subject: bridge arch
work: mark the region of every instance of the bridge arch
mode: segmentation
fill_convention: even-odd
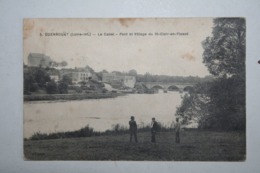
[[[168,90],[171,91],[178,91],[179,89],[180,88],[175,85],[172,85],[168,87]]]
[[[155,89],[159,90],[160,89],[165,89],[160,85],[156,85],[152,87],[151,88],[151,89]]]
[[[183,91],[188,91],[186,92],[190,91],[193,91],[194,89],[195,88],[191,86],[187,86],[183,88]]]

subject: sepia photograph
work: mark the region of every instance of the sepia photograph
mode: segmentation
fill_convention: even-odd
[[[246,74],[245,70],[246,50],[246,18],[233,18],[60,18],[55,19],[41,18],[28,18],[23,20],[23,142],[24,160],[74,160],[97,161],[231,161],[240,162],[246,160]]]

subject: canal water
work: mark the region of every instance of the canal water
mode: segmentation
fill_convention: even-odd
[[[83,100],[64,101],[24,102],[24,137],[27,138],[36,132],[48,133],[55,132],[59,132],[77,130],[87,125],[91,126],[96,131],[104,131],[112,128],[113,125],[118,123],[128,127],[128,121],[130,120],[130,116],[135,116],[136,121],[139,126],[150,123],[152,117],[155,117],[157,121],[163,123],[169,127],[175,119],[176,108],[180,105],[182,100],[180,92],[172,92],[164,93],[160,92],[156,94],[131,94],[124,96],[120,96],[116,98]]]

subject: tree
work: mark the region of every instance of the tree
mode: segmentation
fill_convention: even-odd
[[[202,44],[204,49],[203,58],[203,63],[207,66],[210,73],[217,77],[224,77],[225,75],[230,76],[238,75],[243,78],[245,74],[245,20],[242,18],[218,18],[214,19],[213,35],[212,37],[207,37],[205,41]]]
[[[58,90],[60,94],[67,94],[68,92],[68,84],[66,82],[62,81],[60,81],[58,85]]]
[[[193,90],[189,90],[189,93],[184,95],[183,99],[182,100],[181,106],[177,108],[176,115],[178,117],[181,119],[181,123],[186,125],[192,123],[190,122],[194,122],[198,123],[199,127],[202,128],[208,123],[207,120],[209,116],[209,110],[211,106],[210,99],[208,95],[209,91],[210,86],[211,88],[212,83],[210,82],[202,82],[204,83],[199,83],[194,86]]]
[[[39,89],[45,89],[46,87],[47,82],[51,81],[50,80],[50,77],[48,73],[47,74],[46,69],[39,67],[24,67],[24,93],[26,94],[30,94],[30,92],[34,92],[38,90]]]
[[[51,81],[47,83],[46,88],[47,93],[50,94],[54,94],[58,93],[57,83],[56,85],[55,81],[51,80]]]
[[[72,78],[68,75],[64,75],[63,74],[62,79],[61,81],[69,85],[73,84],[72,83]]]
[[[63,75],[62,80],[61,79],[58,85],[58,89],[60,94],[67,94],[68,92],[68,86],[72,84],[72,79],[71,77],[67,75]]]
[[[119,76],[123,75],[123,73],[119,71],[113,71],[111,72]]]
[[[65,61],[62,61],[61,64],[62,67],[64,67],[68,65],[69,64]]]
[[[211,106],[210,113],[212,121],[212,126],[219,129],[232,130],[245,130],[245,20],[242,18],[220,18],[218,19],[214,19],[214,25],[212,35],[212,37],[208,37],[202,44],[204,49],[203,57],[203,61],[208,68],[211,74],[213,74],[216,78],[212,85],[208,94],[211,100]]]
[[[203,41],[202,45],[204,49],[203,57],[203,61],[206,66],[215,79],[212,81],[203,83],[194,87],[194,90],[184,97],[182,104],[176,111],[177,116],[181,117],[183,122],[187,123],[191,120],[197,120],[199,127],[202,128],[224,130],[245,130],[245,20],[241,18],[219,18],[214,20],[214,25],[212,35],[211,37],[207,37],[205,41]]]
[[[154,76],[147,72],[146,74],[145,72],[144,78],[144,82],[155,82],[156,80],[155,81],[155,76]]]
[[[38,67],[40,68],[36,68],[35,72],[33,73],[35,81],[37,82],[40,88],[45,88],[47,82],[49,82],[51,80],[49,75],[44,68]]]
[[[27,72],[28,73],[24,73],[24,94],[30,94],[30,92],[34,92],[38,90],[38,86],[34,79],[34,78],[32,74]]]
[[[109,73],[107,70],[103,69],[101,73]]]
[[[130,70],[129,73],[128,71],[129,75],[133,76],[137,76],[137,71],[134,69]]]

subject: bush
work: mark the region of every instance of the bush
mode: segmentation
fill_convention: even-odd
[[[82,93],[82,88],[78,87],[76,87],[75,90],[77,93]]]
[[[50,94],[57,94],[58,92],[58,88],[56,83],[52,80],[51,81],[47,83],[46,90],[47,93]]]
[[[68,84],[62,81],[61,81],[58,86],[59,93],[62,94],[67,94],[68,92]]]
[[[100,135],[100,132],[94,132],[93,128],[89,127],[89,125],[86,126],[80,129],[75,131],[61,132],[57,132],[48,134],[39,132],[34,133],[29,139],[32,140],[40,140],[51,139],[68,138],[85,137],[90,137],[94,135]]]
[[[107,89],[103,88],[102,91],[102,93],[107,93],[109,91]]]
[[[124,134],[128,134],[129,132],[129,128],[130,127],[119,124],[113,124],[111,130],[107,130],[104,132],[97,132],[92,128],[88,125],[78,130],[65,132],[56,132],[48,134],[46,133],[37,132],[32,135],[29,139],[30,140],[44,140],[51,139],[70,138],[89,137],[96,136],[115,135]],[[138,132],[149,132],[151,131],[151,127],[150,124],[147,124],[141,123],[141,125],[138,125]],[[158,127],[157,131],[160,132],[172,131],[173,129],[173,127],[167,127],[166,125],[159,122],[158,123]]]

